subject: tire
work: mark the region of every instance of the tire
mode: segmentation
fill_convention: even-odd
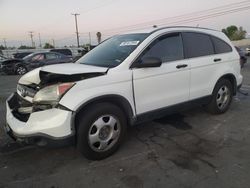
[[[15,69],[17,70],[15,71],[17,75],[25,75],[23,74],[27,73],[27,69],[23,66],[19,66]]]
[[[95,104],[80,114],[79,115],[79,120],[77,126],[77,148],[87,159],[94,160],[100,160],[106,158],[111,155],[117,150],[124,139],[127,129],[127,121],[125,116],[122,110],[117,106],[110,103],[99,103]]]
[[[210,113],[215,114],[221,114],[226,112],[230,106],[232,100],[233,94],[233,88],[232,84],[229,80],[225,79],[222,79],[218,81],[213,91],[212,98],[208,105],[207,104],[207,109]]]

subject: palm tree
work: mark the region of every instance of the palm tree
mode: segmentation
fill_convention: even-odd
[[[97,32],[96,34],[98,43],[99,45],[101,42],[101,36],[102,36],[101,32]]]

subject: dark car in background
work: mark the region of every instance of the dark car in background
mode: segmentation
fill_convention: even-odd
[[[72,51],[69,49],[65,49],[61,48],[63,49],[51,49],[50,52],[55,52],[60,53],[66,56],[71,57],[72,57]]]
[[[0,55],[0,63],[8,59],[8,58],[2,55]]]
[[[7,60],[9,58],[4,57],[6,56],[0,55],[0,72],[2,72],[2,62]]]
[[[29,71],[39,67],[48,65],[64,63],[68,63],[72,62],[72,58],[56,52],[41,52],[37,53],[33,53],[27,56],[22,59],[10,59],[2,62],[2,71],[7,74],[13,74],[22,75]]]
[[[11,56],[13,56],[13,58],[18,59],[22,59],[28,55],[34,52],[17,52],[19,53],[15,53]]]
[[[84,49],[80,49],[82,50],[78,50],[78,55],[77,55],[73,58],[73,62],[75,62],[83,56],[88,53],[88,50]]]
[[[235,47],[238,52],[240,56],[240,63],[241,67],[245,66],[243,65],[247,63],[247,59],[245,50],[239,47],[236,47],[235,45]]]

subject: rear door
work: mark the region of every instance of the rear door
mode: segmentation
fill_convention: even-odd
[[[133,69],[133,77],[134,91],[136,107],[137,114],[141,114],[147,112],[159,109],[176,104],[190,100],[189,99],[189,90],[190,68],[184,59],[182,40],[180,33],[174,33],[162,36],[157,39],[150,45],[146,49],[141,55],[136,62],[142,62],[144,58],[149,57],[153,57],[160,58],[163,62],[160,67],[136,68]]]
[[[52,53],[46,53],[45,57],[46,55],[46,65],[50,65],[55,64],[62,63],[62,61],[63,61],[61,57],[63,55],[55,53],[51,52]]]
[[[195,99],[206,96],[211,95],[215,84],[214,82],[215,78],[218,74],[217,72],[224,68],[224,63],[228,61],[228,56],[226,52],[231,51],[231,47],[226,44],[227,48],[221,44],[220,39],[204,33],[192,32],[184,32],[182,34],[184,46],[185,55],[191,67],[190,88],[190,100]]]

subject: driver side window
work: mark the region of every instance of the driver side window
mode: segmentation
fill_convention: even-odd
[[[184,59],[184,57],[182,41],[181,35],[178,33],[174,34],[173,34],[165,36],[159,38],[148,47],[141,59],[142,60],[145,58],[149,57],[153,57],[161,59],[163,63],[168,62]]]
[[[44,60],[44,55],[42,54],[38,54],[36,55],[33,57],[32,57],[31,61],[34,62],[40,61]]]

